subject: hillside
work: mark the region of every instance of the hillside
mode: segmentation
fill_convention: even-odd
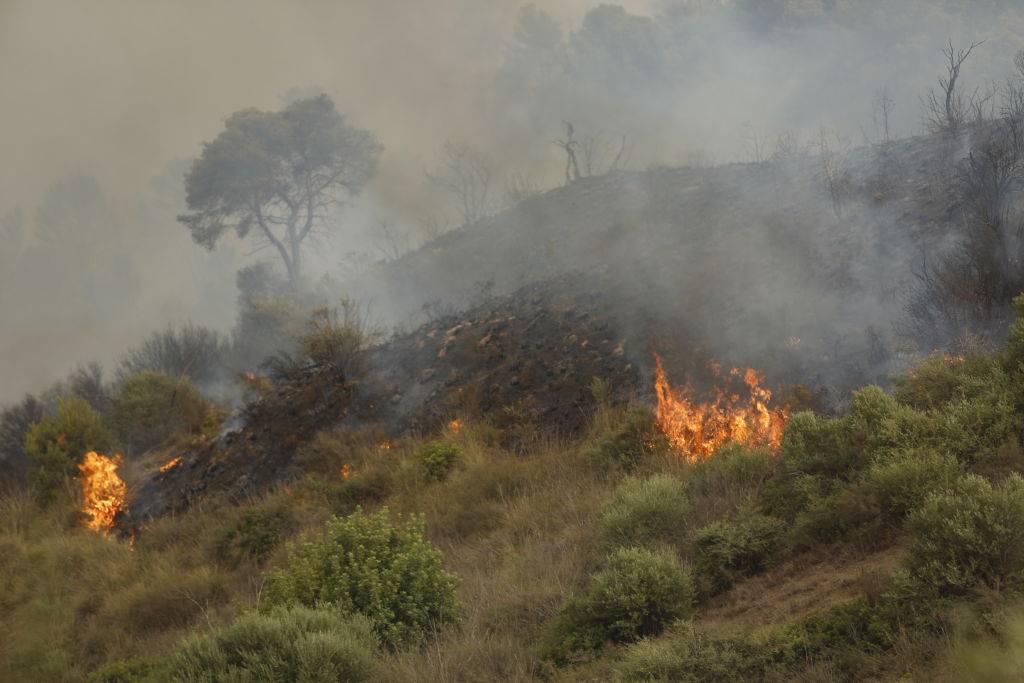
[[[264,377],[252,376],[248,402],[231,415],[194,393],[194,423],[119,461],[93,454],[77,478],[57,477],[44,506],[25,488],[4,495],[0,512],[0,677],[16,680],[188,680],[249,675],[282,680],[985,680],[997,669],[981,652],[999,651],[1020,622],[1021,531],[1024,526],[1024,456],[1021,449],[1024,326],[1011,326],[1005,347],[923,356],[892,332],[914,278],[907,265],[921,252],[942,253],[957,239],[958,211],[952,187],[965,148],[934,135],[844,154],[842,200],[832,205],[820,157],[805,155],[758,164],[655,170],[587,178],[539,196],[364,274],[355,286],[398,319],[431,313],[374,344],[339,322],[315,328]],[[100,411],[68,399],[30,436],[58,455],[72,445],[113,441]],[[144,376],[134,415],[174,412],[191,384]],[[467,294],[464,283],[494,281]]]

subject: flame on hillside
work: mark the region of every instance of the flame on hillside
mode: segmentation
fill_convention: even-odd
[[[162,465],[161,465],[159,469],[160,473],[165,473],[178,466],[182,460],[180,456],[172,459]]]
[[[462,421],[459,419],[452,419],[448,424],[449,430],[453,433],[458,433],[461,429],[463,425]]]
[[[784,429],[789,417],[788,408],[771,408],[772,392],[761,386],[763,375],[750,367],[743,371],[735,367],[729,373],[731,377],[742,379],[749,395],[745,400],[738,394],[717,388],[712,399],[706,403],[695,400],[689,387],[675,389],[670,386],[660,358],[655,354],[656,367],[655,388],[658,400],[656,420],[672,446],[692,461],[706,460],[721,446],[727,443],[740,443],[753,446],[762,445],[777,449],[781,441]]]
[[[83,497],[82,512],[86,517],[85,526],[94,531],[106,533],[113,527],[116,516],[125,503],[127,488],[117,471],[122,462],[121,454],[110,457],[91,451],[85,454],[82,464],[78,465],[81,475]]]

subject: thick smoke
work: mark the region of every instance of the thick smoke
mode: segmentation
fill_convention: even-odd
[[[595,175],[618,157],[622,170],[753,161],[789,149],[807,150],[825,126],[839,151],[877,141],[881,136],[875,104],[883,88],[894,104],[890,128],[899,137],[922,132],[920,98],[940,73],[946,36],[958,44],[986,40],[965,68],[968,89],[983,88],[1008,74],[1024,33],[1024,13],[1007,2],[770,2],[685,0],[604,5],[574,0],[523,9],[520,2],[366,2],[83,3],[14,1],[0,4],[0,85],[6,97],[0,147],[8,160],[0,174],[0,401],[10,401],[95,358],[108,364],[149,332],[186,319],[226,330],[234,322],[235,272],[255,259],[242,244],[204,253],[173,218],[184,208],[181,181],[188,159],[219,132],[224,117],[244,107],[277,108],[288,99],[323,90],[355,124],[374,131],[387,148],[377,177],[359,200],[340,215],[336,238],[317,248],[315,270],[345,280],[362,264],[417,246],[442,226],[458,227],[459,213],[424,173],[438,170],[445,142],[469,145],[489,163],[491,210],[502,207],[507,189],[550,189],[564,180],[565,156],[552,141],[566,136],[564,121],[572,121],[577,139],[591,141]],[[423,304],[400,287],[374,287],[374,274],[361,286],[381,319],[398,324]],[[523,251],[522,262],[490,274],[508,287],[557,265]],[[659,188],[634,179],[639,205],[618,207],[616,219],[670,225],[674,217],[644,215],[644,199]],[[805,313],[830,308],[830,300],[808,306],[799,283],[776,281],[772,293]],[[578,233],[579,248],[613,259],[623,245],[599,231]],[[852,329],[870,319],[889,326],[895,311],[872,300],[848,312]],[[889,258],[853,268],[897,269],[907,251],[895,243]],[[671,278],[651,293],[668,301],[679,295]],[[751,192],[775,202],[770,183],[758,177]],[[469,297],[439,281],[435,290],[458,302]],[[774,233],[756,222],[746,227],[761,241]],[[817,196],[810,213],[829,210],[827,196]],[[749,337],[746,330],[725,331],[723,341]],[[881,216],[872,226],[896,224],[898,216]],[[868,260],[876,256],[866,248],[853,252]],[[793,9],[779,13],[763,10],[784,5]],[[749,241],[730,247],[753,250]],[[858,272],[865,281],[880,274]]]

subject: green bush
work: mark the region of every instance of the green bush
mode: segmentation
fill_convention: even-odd
[[[679,544],[685,539],[692,505],[683,483],[670,475],[658,474],[646,479],[629,478],[618,487],[613,500],[602,511],[599,522],[599,536],[606,547],[636,546],[657,543]]]
[[[68,480],[76,478],[79,473],[77,467],[86,452],[93,451],[108,453],[114,446],[115,439],[101,417],[85,400],[77,397],[62,397],[58,402],[55,414],[46,416],[28,429],[25,438],[25,452],[35,465],[29,476],[34,492],[42,503],[51,502],[62,484]]]
[[[786,469],[795,472],[806,475],[822,475],[833,478],[847,476],[859,463],[860,455],[852,443],[845,424],[842,420],[827,418],[808,412],[794,413],[787,424],[780,447],[779,455]]]
[[[995,489],[984,479],[971,474],[960,480],[954,488],[934,495],[910,516],[910,528],[913,538],[908,565],[912,575],[925,585],[943,595],[965,594],[980,586],[996,589],[1017,586],[1024,577],[1024,477],[1014,474]]]
[[[174,434],[200,432],[208,405],[187,377],[174,379],[160,372],[148,371],[129,376],[122,382],[113,400],[111,408],[111,422],[123,445],[135,453],[143,452],[162,443]]]
[[[635,468],[648,453],[663,446],[664,437],[651,411],[646,409],[635,409],[627,413],[623,420],[604,433],[598,436],[587,452],[590,458],[601,467],[607,469],[620,469],[629,471]]]
[[[756,493],[775,471],[775,454],[766,447],[751,447],[737,442],[721,446],[712,457],[698,462],[693,466],[688,482],[692,491],[698,494],[719,496]]]
[[[234,565],[246,560],[258,563],[263,562],[282,540],[297,529],[298,523],[291,508],[281,505],[246,510],[223,526],[217,536],[216,545],[216,553],[220,559]]]
[[[860,486],[877,500],[882,513],[891,519],[902,519],[919,506],[933,493],[949,489],[963,475],[963,468],[954,456],[939,453],[931,449],[916,449],[900,453],[888,460],[874,464],[865,472]]]
[[[894,389],[893,396],[899,402],[918,410],[936,409],[956,400],[970,399],[989,392],[995,386],[1008,386],[1009,380],[996,355],[979,353],[969,354],[961,360],[952,363],[945,354],[938,352],[930,355],[909,372],[893,378]]]
[[[750,514],[734,520],[722,520],[714,522],[697,531],[693,536],[694,568],[702,593],[709,595],[714,595],[728,588],[737,580],[764,570],[772,558],[786,525],[779,519],[758,514]]]
[[[441,441],[437,441],[426,445],[419,451],[417,456],[422,474],[427,480],[438,481],[445,479],[461,457],[461,450],[457,445]]]
[[[1016,439],[1021,430],[1021,421],[1014,411],[1012,395],[1007,391],[994,390],[980,396],[951,402],[941,411],[944,424],[942,446],[957,457],[966,462],[974,462],[991,457],[1004,443]]]
[[[595,575],[587,592],[566,602],[552,624],[543,652],[544,657],[563,664],[572,653],[596,650],[606,642],[621,643],[633,642],[643,637],[658,634],[672,621],[691,615],[694,609],[695,591],[691,574],[672,553],[638,548],[621,548],[610,556],[607,568]]]
[[[91,673],[86,679],[86,683],[136,683],[140,681],[157,681],[161,675],[166,679],[167,673],[164,668],[164,662],[157,658],[144,657],[112,662]]]
[[[671,633],[659,639],[645,639],[629,647],[617,668],[618,677],[626,681],[740,681],[763,680],[769,671],[786,663],[791,659],[792,654],[778,634],[736,633],[714,633],[703,630],[687,621],[674,627]]]
[[[420,643],[432,629],[455,621],[457,613],[455,593],[456,577],[442,569],[440,554],[424,539],[422,518],[411,517],[399,526],[391,525],[386,508],[369,516],[360,510],[344,518],[333,518],[327,522],[323,540],[305,543],[291,550],[287,568],[271,571],[267,577],[265,601],[268,606],[283,604],[302,604],[308,606],[330,604],[344,614],[358,613],[370,618],[382,639],[393,647]]]
[[[167,668],[171,679],[179,681],[263,681],[284,683],[294,681],[325,682],[368,680],[375,669],[376,638],[369,620],[358,616],[344,616],[333,610],[294,607],[263,614],[246,614],[227,627],[188,637],[179,644],[170,656]]]

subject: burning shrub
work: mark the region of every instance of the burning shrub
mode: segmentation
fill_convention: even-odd
[[[298,523],[291,509],[281,504],[268,507],[252,509],[246,511],[223,527],[216,542],[216,553],[223,560],[235,566],[245,559],[257,563],[263,562],[282,540],[297,529]]]
[[[675,555],[666,551],[655,551],[639,548],[623,548],[614,552],[609,559],[607,568],[595,575],[586,593],[571,599],[564,605],[552,625],[544,651],[544,657],[564,664],[571,654],[599,649],[605,642],[626,643],[659,633],[672,621],[692,615],[695,601],[695,588],[689,569],[681,565]]]
[[[778,546],[786,526],[784,522],[776,518],[757,514],[751,514],[734,520],[722,520],[714,522],[697,531],[692,538],[694,557],[694,567],[701,590],[705,595],[714,595],[728,588],[736,581],[764,570],[769,564]]]
[[[921,504],[933,493],[950,489],[963,474],[963,468],[954,457],[928,449],[917,449],[901,453],[887,461],[874,464],[865,473],[861,486],[878,500],[882,512],[891,518],[901,519]]]
[[[301,604],[309,606],[328,603],[343,614],[357,613],[369,617],[382,640],[395,647],[418,644],[435,628],[455,621],[457,612],[455,593],[456,577],[442,569],[440,554],[424,539],[423,519],[412,517],[399,526],[391,526],[386,508],[369,516],[360,510],[344,518],[333,518],[327,522],[323,540],[305,543],[292,549],[287,567],[270,572],[267,577],[266,605]]]
[[[173,680],[203,681],[252,680],[284,683],[290,681],[327,682],[368,680],[376,667],[375,657],[377,641],[369,620],[357,615],[343,616],[332,610],[292,607],[277,609],[267,614],[246,614],[229,626],[189,637],[182,641],[169,658],[167,670]]]
[[[910,528],[914,538],[909,561],[910,571],[918,580],[942,594],[963,594],[979,586],[997,589],[1019,585],[1024,575],[1024,478],[1014,473],[1002,484],[994,489],[984,478],[970,475],[960,480],[955,488],[934,495],[910,516]]]
[[[25,437],[25,452],[35,465],[29,477],[34,492],[43,503],[52,501],[59,487],[65,482],[78,476],[78,466],[87,451],[109,451],[114,445],[114,438],[101,417],[84,399],[76,397],[65,397],[58,400],[57,409],[54,415],[45,417],[30,427]]]
[[[143,452],[164,442],[173,435],[200,431],[207,411],[207,403],[188,379],[184,377],[175,379],[159,372],[144,372],[126,378],[122,383],[113,401],[111,412],[111,421],[123,445],[134,453]]]
[[[616,489],[614,500],[603,509],[599,523],[599,534],[606,547],[638,546],[654,543],[680,544],[685,540],[692,504],[682,482],[668,475],[661,474],[645,479],[629,478]]]
[[[417,459],[423,476],[429,481],[440,481],[445,479],[462,456],[461,449],[456,445],[440,441],[436,441],[425,446],[417,453]]]
[[[599,435],[589,449],[588,454],[595,463],[604,468],[630,470],[636,467],[646,454],[655,450],[666,441],[652,413],[646,409],[636,409],[629,412],[622,421],[607,431]]]

